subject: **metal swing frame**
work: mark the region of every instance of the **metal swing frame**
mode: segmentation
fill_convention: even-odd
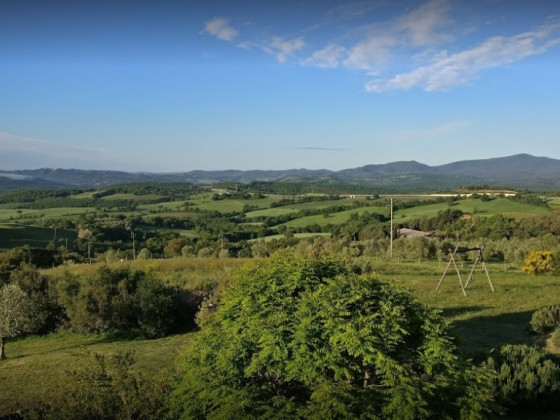
[[[463,294],[467,297],[466,289],[473,278],[474,271],[476,267],[476,265],[480,262],[486,274],[486,276],[492,292],[495,292],[491,279],[482,254],[483,247],[466,248],[461,248],[457,245],[453,252],[449,251],[450,258],[449,262],[446,267],[442,276],[435,290],[438,291],[449,268],[453,264],[457,273],[459,279],[459,283]],[[474,263],[470,271],[467,281],[463,284],[461,273],[456,263],[455,256],[456,254],[461,253],[459,254],[470,252],[472,252],[475,251],[478,253]]]

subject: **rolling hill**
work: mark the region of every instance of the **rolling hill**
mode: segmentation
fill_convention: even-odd
[[[256,181],[310,182],[370,185],[398,191],[411,190],[440,190],[475,184],[483,184],[502,187],[544,190],[560,188],[560,160],[544,157],[538,157],[527,154],[518,154],[513,156],[485,159],[460,161],[437,166],[430,166],[414,161],[401,161],[383,164],[375,164],[338,171],[298,169],[284,170],[236,170],[208,171],[200,170],[178,173],[137,173],[113,171],[65,169],[42,169],[7,171],[0,171],[0,190],[20,188],[52,188],[56,187],[89,188],[121,183],[148,182],[189,182],[195,184],[211,184],[219,182],[233,182],[248,183]]]

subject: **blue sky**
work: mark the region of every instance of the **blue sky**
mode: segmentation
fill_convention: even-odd
[[[560,3],[556,1],[466,0],[393,1],[389,0],[177,1],[103,1],[0,0],[0,170],[48,167],[160,172],[175,172],[199,169],[340,169],[412,159],[430,165],[524,153],[560,159]]]

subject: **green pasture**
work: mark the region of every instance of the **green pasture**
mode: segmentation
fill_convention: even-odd
[[[81,207],[58,207],[60,208],[38,209],[14,209],[0,208],[0,222],[14,221],[17,219],[45,219],[45,220],[71,217],[95,211],[93,208]]]
[[[293,236],[299,239],[322,236],[331,236],[331,234],[329,233],[325,233],[319,232],[317,233],[295,233]],[[264,240],[265,242],[269,242],[273,240],[283,239],[287,236],[283,234],[275,234],[277,235],[272,235],[264,237],[265,238],[253,239],[248,242],[255,242],[260,240]]]
[[[117,193],[101,197],[101,200],[130,200],[138,202],[143,202],[157,200],[162,198],[162,195],[152,194],[148,194],[142,195],[130,193]]]
[[[550,208],[512,201],[504,198],[497,198],[490,201],[483,201],[480,199],[470,199],[460,200],[450,207],[448,203],[441,203],[426,205],[422,205],[410,208],[394,211],[394,217],[396,221],[405,221],[425,217],[435,217],[439,212],[448,208],[460,210],[465,213],[476,214],[483,216],[490,216],[498,214],[502,214],[507,217],[519,218],[540,215],[550,212]]]
[[[340,212],[333,213],[326,216],[324,215],[317,215],[301,217],[282,224],[283,225],[289,227],[304,227],[310,225],[318,224],[320,226],[324,226],[328,224],[334,224],[332,225],[342,224],[349,220],[353,213],[362,214],[368,212],[372,214],[382,214],[387,216],[388,210],[383,207],[361,207],[359,208],[354,208]]]
[[[480,265],[476,267],[473,279],[466,290],[467,296],[462,295],[458,276],[452,266],[443,279],[440,288],[436,293],[435,289],[443,274],[448,261],[436,262],[403,262],[372,260],[372,265],[382,280],[393,281],[405,287],[422,302],[433,308],[441,310],[443,315],[460,337],[460,343],[467,352],[475,357],[507,343],[520,344],[534,344],[536,337],[531,333],[529,324],[533,311],[544,306],[560,304],[560,276],[532,276],[522,272],[517,267],[501,263],[487,264],[490,276],[495,292],[491,291],[486,275]],[[468,277],[472,265],[467,262],[459,265],[464,283]]]
[[[136,360],[136,369],[146,377],[154,377],[174,368],[174,362],[176,358],[192,340],[194,333],[172,336],[160,339],[150,340],[104,334],[96,335],[82,335],[69,332],[41,337],[34,336],[6,343],[7,360],[0,362],[0,416],[8,412],[12,406],[19,408],[37,404],[42,401],[47,401],[53,396],[71,391],[68,372],[76,369],[85,362],[88,353],[96,353],[108,356],[121,352],[134,351]]]
[[[141,211],[152,212],[164,212],[180,210],[185,208],[186,200],[176,200],[178,201],[173,201],[161,203],[141,204],[137,206],[137,212],[143,212]]]
[[[59,229],[50,228],[7,223],[0,223],[0,249],[9,249],[26,245],[43,248],[56,239],[56,245],[66,245],[66,239],[68,242],[68,247],[72,248],[77,237],[77,232],[72,230],[63,229]]]
[[[244,205],[255,206],[260,209],[268,208],[272,202],[277,201],[277,199],[270,197],[265,198],[257,199],[233,199],[213,200],[209,198],[207,200],[197,203],[195,201],[195,206],[203,210],[216,211],[223,213],[242,212]]]
[[[314,210],[321,209],[333,206],[342,206],[351,207],[356,201],[355,199],[345,198],[346,199],[317,201],[302,203],[290,204],[283,206],[264,209],[246,213],[246,218],[263,217],[274,217],[289,214],[308,209]]]
[[[560,197],[553,197],[548,201],[548,205],[553,208],[556,209],[556,208],[560,208]]]

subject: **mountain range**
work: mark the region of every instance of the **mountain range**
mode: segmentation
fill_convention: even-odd
[[[504,188],[539,190],[548,190],[560,188],[560,160],[544,157],[538,157],[527,154],[518,154],[513,156],[485,159],[460,161],[437,166],[430,166],[414,161],[401,161],[383,164],[373,164],[351,169],[337,171],[300,169],[282,170],[229,170],[207,171],[199,170],[177,173],[126,172],[99,170],[55,169],[48,168],[27,170],[0,171],[0,190],[27,188],[93,188],[114,184],[141,182],[188,182],[196,184],[212,184],[222,182],[248,183],[258,181],[305,182],[340,184],[353,184],[376,187],[397,191],[418,190],[433,191],[461,187],[469,185],[485,185]]]

